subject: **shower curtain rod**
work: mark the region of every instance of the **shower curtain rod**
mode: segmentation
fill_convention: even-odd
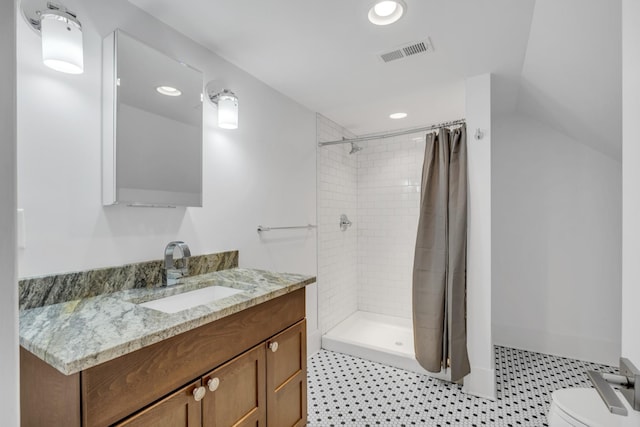
[[[372,134],[354,138],[347,139],[346,137],[341,140],[323,142],[318,142],[319,147],[349,143],[353,143],[377,139],[382,139],[414,133],[423,132],[456,125],[464,124],[466,122],[465,118],[453,121],[440,123],[438,124],[424,127],[414,128],[389,133],[379,134]]]

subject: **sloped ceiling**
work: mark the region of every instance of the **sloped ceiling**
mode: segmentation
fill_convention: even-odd
[[[622,74],[621,47],[621,2],[617,0],[537,0],[534,10],[530,35],[522,71],[517,110],[549,125],[577,140],[613,158],[621,160]]]
[[[408,12],[397,24],[378,28],[367,21],[366,14],[373,0],[233,0],[128,0],[137,6],[225,58],[301,104],[330,118],[358,135],[453,120],[464,116],[464,78],[489,72],[496,76],[497,114],[516,111],[552,126],[573,138],[613,158],[619,159],[621,150],[621,0],[406,0]],[[433,41],[434,52],[384,64],[378,54],[428,37]],[[402,121],[390,120],[387,115],[398,110],[410,114]]]

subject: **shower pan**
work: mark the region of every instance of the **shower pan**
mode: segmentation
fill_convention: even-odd
[[[403,318],[361,311],[357,311],[328,332],[322,337],[322,348],[332,351],[347,354],[365,359],[422,374],[426,374],[439,379],[450,381],[449,372],[431,373],[423,369],[416,360],[413,345],[413,328],[411,320]]]

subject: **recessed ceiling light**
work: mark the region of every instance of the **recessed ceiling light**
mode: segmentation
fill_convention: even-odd
[[[398,5],[395,1],[382,1],[374,6],[374,10],[377,15],[384,17],[391,15],[397,9]]]
[[[183,93],[178,89],[170,86],[160,86],[155,89],[160,93],[160,94],[168,96],[179,96]]]
[[[385,0],[381,1],[377,0],[374,5],[370,9],[368,15],[370,22],[376,25],[389,25],[399,20],[403,15],[407,7],[403,0]]]
[[[401,112],[397,112],[399,113],[394,113],[389,115],[390,118],[393,119],[402,119],[407,117],[407,113]]]

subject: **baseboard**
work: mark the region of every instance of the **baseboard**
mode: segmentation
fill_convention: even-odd
[[[596,338],[590,337],[556,334],[545,331],[493,324],[492,333],[494,344],[501,346],[574,359],[614,366],[618,366],[621,346],[619,342],[608,341]]]
[[[464,378],[463,392],[471,395],[492,400],[496,400],[496,393],[495,370],[491,369],[475,367],[471,366],[471,373]]]
[[[307,333],[307,356],[310,357],[320,351],[321,345],[321,335],[320,331],[316,329],[316,330]]]

